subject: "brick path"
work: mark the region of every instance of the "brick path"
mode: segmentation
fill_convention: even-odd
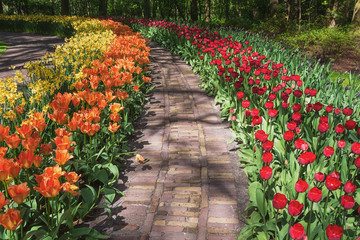
[[[156,86],[150,101],[145,107],[146,113],[141,121],[144,126],[139,130],[143,135],[137,140],[139,153],[149,161],[144,164],[136,164],[133,170],[125,175],[125,196],[119,199],[112,207],[113,217],[110,221],[106,214],[97,217],[95,222],[89,225],[111,236],[111,239],[170,239],[207,239],[211,240],[220,239],[236,239],[239,231],[244,225],[236,211],[243,212],[247,202],[247,180],[244,173],[238,167],[236,150],[233,146],[229,146],[227,142],[232,136],[227,126],[219,117],[219,112],[212,103],[213,99],[207,97],[203,91],[198,88],[200,80],[184,62],[163,48],[151,43],[151,51],[152,63],[150,67],[153,73],[152,78]]]
[[[204,91],[199,89],[200,80],[184,62],[158,45],[151,43],[151,51],[152,63],[150,67],[153,73],[152,78],[156,87],[147,105],[145,113],[139,124],[143,126],[137,129],[141,136],[134,145],[147,160],[146,164],[133,164],[119,183],[119,188],[124,191],[125,196],[117,200],[111,207],[113,216],[109,219],[107,213],[97,213],[94,221],[84,221],[85,224],[111,236],[111,239],[152,239],[156,240],[201,239],[236,239],[240,230],[244,225],[236,211],[243,213],[247,202],[247,180],[245,175],[240,169],[236,152],[237,145],[226,143],[233,137],[226,124],[221,121],[218,109],[212,104],[213,100],[205,95]],[[12,72],[7,70],[7,66],[12,65],[20,66],[25,62],[43,56],[52,44],[63,43],[61,38],[44,36],[39,40],[39,36],[21,33],[0,33],[0,39],[10,44],[8,50],[0,59],[0,77],[12,75]],[[40,45],[40,40],[45,44]],[[26,44],[21,43],[26,40]]]
[[[64,43],[63,38],[55,36],[49,36],[39,35],[28,33],[2,32],[0,32],[0,40],[8,44],[7,50],[5,52],[0,58],[0,78],[9,77],[14,77],[15,71],[9,69],[10,66],[15,66],[17,70],[21,69],[26,62],[33,61],[38,59],[44,56],[47,51],[54,51],[56,45]],[[22,72],[26,75],[26,70]]]

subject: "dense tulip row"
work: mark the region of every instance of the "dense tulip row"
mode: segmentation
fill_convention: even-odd
[[[78,236],[97,238],[107,238],[96,231],[83,228],[74,228],[73,221],[82,219],[96,206],[99,196],[104,194],[107,205],[111,203],[119,191],[112,187],[119,176],[119,167],[123,166],[119,158],[129,153],[125,138],[133,132],[132,121],[139,116],[142,104],[145,100],[145,93],[149,91],[148,83],[152,80],[146,76],[149,50],[140,34],[133,32],[128,26],[108,20],[83,19],[73,24],[76,34],[63,45],[58,47],[54,53],[37,62],[27,64],[28,78],[31,82],[26,89],[16,89],[20,79],[27,84],[24,77],[18,74],[13,78],[2,79],[0,102],[3,109],[0,127],[0,199],[0,223],[3,227],[0,231],[0,239],[42,239],[46,237],[65,239],[74,239]]]
[[[355,89],[346,88],[329,82],[321,76],[314,80],[308,76],[315,76],[317,69],[302,68],[304,62],[308,61],[309,66],[318,66],[318,62],[304,58],[289,58],[289,62],[274,62],[275,55],[289,54],[282,51],[272,52],[272,58],[254,50],[250,42],[239,36],[238,32],[228,35],[221,35],[228,30],[213,32],[207,29],[174,24],[166,21],[130,20],[133,28],[141,31],[143,35],[163,44],[190,63],[203,80],[202,86],[210,93],[216,95],[215,100],[222,105],[222,115],[229,120],[237,136],[236,140],[242,143],[239,154],[250,183],[249,190],[250,203],[247,209],[247,220],[249,224],[242,230],[240,239],[323,239],[356,239],[360,233],[359,225],[360,203],[359,194],[360,142],[359,108],[356,104]],[[327,85],[328,91],[316,87]]]

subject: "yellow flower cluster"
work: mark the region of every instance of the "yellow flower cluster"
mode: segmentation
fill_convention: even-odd
[[[18,75],[13,78],[8,78],[3,81],[0,79],[1,84],[0,89],[0,106],[2,106],[4,118],[13,118],[12,113],[15,107],[26,102],[33,106],[39,104],[46,95],[50,96],[56,92],[60,87],[68,89],[73,83],[83,78],[83,69],[90,67],[93,60],[102,58],[103,53],[108,50],[116,35],[106,26],[96,19],[77,17],[53,16],[8,16],[0,15],[0,19],[13,20],[23,20],[31,22],[47,21],[65,24],[71,24],[76,31],[74,36],[66,40],[64,44],[57,47],[54,53],[48,54],[39,60],[24,65],[28,72],[29,84],[29,91],[26,92],[28,102],[24,100],[24,95],[18,92],[17,83],[21,82],[25,78]],[[37,110],[46,110],[46,107],[38,106],[42,108]]]

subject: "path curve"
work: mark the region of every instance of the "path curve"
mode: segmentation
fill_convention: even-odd
[[[57,36],[47,36],[28,33],[4,32],[0,32],[0,40],[8,44],[7,50],[5,52],[0,58],[0,78],[9,77],[14,76],[15,72],[11,69],[8,68],[15,65],[16,69],[21,69],[26,62],[32,61],[36,60],[45,55],[46,52],[54,51],[56,45],[63,44],[65,39]]]
[[[213,99],[206,96],[205,92],[198,87],[200,80],[192,71],[191,67],[165,49],[154,43],[150,43],[151,50],[150,54],[152,77],[155,87],[149,102],[145,107],[146,111],[141,120],[137,129],[141,136],[137,140],[136,150],[149,161],[144,164],[134,164],[119,183],[119,188],[126,194],[112,205],[112,218],[108,218],[107,212],[95,215],[95,221],[85,223],[106,234],[110,235],[111,239],[137,239],[170,240],[187,239],[232,240],[236,239],[241,228],[245,225],[236,211],[243,213],[248,202],[247,198],[247,178],[240,168],[236,151],[237,147],[235,143],[228,145],[227,143],[233,136],[227,124],[220,119],[220,111],[213,103]]]

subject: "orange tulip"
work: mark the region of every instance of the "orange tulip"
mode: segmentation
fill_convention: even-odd
[[[41,137],[38,132],[34,132],[31,137],[27,138],[29,139],[22,140],[22,144],[24,148],[28,150],[35,151],[42,140]]]
[[[18,135],[17,134],[13,134],[5,137],[5,141],[9,148],[14,149],[18,147],[20,143],[21,140],[20,139]]]
[[[15,126],[17,131],[22,138],[25,139],[29,138],[31,135],[34,129],[31,125],[25,124],[23,124],[20,128],[16,126]]]
[[[41,132],[44,130],[47,125],[45,122],[44,115],[44,113],[40,112],[34,112],[34,117],[35,118],[31,119],[31,123],[33,127],[34,127],[36,131]]]
[[[72,158],[73,158],[73,156],[69,154],[68,150],[55,150],[56,156],[56,158],[53,158],[54,161],[60,165],[64,165],[66,162]]]
[[[137,92],[139,91],[139,87],[140,86],[136,85],[134,86],[133,87],[134,91]]]
[[[88,133],[89,136],[92,136],[100,130],[100,124],[92,124],[91,127],[90,131]]]
[[[30,193],[30,189],[27,187],[27,183],[26,182],[18,185],[11,185],[7,187],[8,192],[9,194],[12,198],[17,204],[21,204],[26,198],[29,194]]]
[[[69,193],[75,196],[79,196],[81,195],[77,192],[74,191],[79,189],[79,187],[75,185],[68,182],[65,182],[65,183],[61,185],[61,187],[63,190],[64,191]]]
[[[60,183],[58,179],[54,177],[50,177],[44,176],[46,177],[42,177],[40,183],[38,184],[40,185],[33,188],[33,189],[40,192],[43,196],[47,198],[52,197],[56,197],[59,192],[61,188]],[[37,181],[37,178],[36,179]]]
[[[8,230],[15,230],[20,224],[23,220],[20,217],[20,211],[19,211],[15,209],[9,208],[6,212],[5,214],[1,214],[0,217],[0,224],[3,225],[4,228]]]
[[[73,134],[71,133],[64,128],[57,128],[59,129],[55,129],[55,131],[57,135],[58,136],[60,137],[67,136],[69,137]]]
[[[0,158],[3,158],[5,155],[8,149],[7,147],[0,147]]]
[[[116,95],[120,100],[125,101],[129,96],[127,92],[125,91],[121,91],[118,89],[116,93]]]
[[[58,136],[54,138],[54,142],[59,150],[69,150],[71,146],[71,144],[75,144],[75,142],[74,141],[70,141],[70,140],[69,136],[64,136],[60,137]]]
[[[139,154],[136,154],[135,158],[134,159],[135,164],[136,163],[140,162],[144,162],[145,161],[144,157]]]
[[[19,162],[21,166],[22,167],[26,169],[30,168],[32,165],[34,161],[34,152],[30,150],[26,150],[26,151],[21,152],[18,157],[17,162]]]
[[[66,123],[68,119],[68,115],[64,112],[57,109],[56,108],[53,112],[53,114],[48,113],[48,117],[53,121],[59,124],[60,125],[62,125]]]
[[[105,95],[107,102],[111,102],[116,98],[113,94],[115,93],[110,89],[109,89],[105,91]]]
[[[50,167],[45,168],[45,175],[49,177],[59,178],[59,177],[64,175],[65,173],[59,165],[54,165],[56,166]]]
[[[74,107],[78,107],[80,105],[81,99],[78,95],[73,95],[72,98],[72,102],[74,106]]]
[[[110,105],[110,109],[112,113],[117,113],[121,110],[123,110],[123,108],[122,108],[120,103],[112,103],[114,104]]]
[[[15,109],[16,113],[20,115],[23,113],[24,109],[22,107],[18,106],[16,106]]]
[[[68,182],[71,183],[76,183],[78,181],[81,176],[81,174],[79,175],[75,172],[68,172],[70,173],[65,173],[65,177]]]
[[[10,200],[6,200],[5,197],[4,193],[2,192],[0,192],[0,208],[1,210],[4,206],[9,204],[10,202]]]
[[[51,143],[47,144],[41,144],[41,149],[39,153],[39,154],[46,155],[44,156],[49,155],[53,152],[53,151]]]
[[[119,117],[117,113],[111,113],[109,116],[112,121],[115,122],[119,122],[122,118],[120,116]]]
[[[112,123],[114,124],[109,123],[109,127],[108,128],[110,132],[115,133],[121,125],[117,125],[117,123]]]
[[[67,126],[70,131],[76,131],[78,128],[80,124],[83,119],[83,115],[82,114],[74,113],[72,117]]]
[[[148,83],[151,82],[151,78],[149,77],[145,77],[147,76],[143,75],[143,81]]]
[[[9,126],[4,127],[4,126],[0,124],[0,142],[4,140],[6,136],[8,136],[10,128],[9,127]]]
[[[41,164],[43,157],[36,155],[34,157],[34,166],[39,168],[41,165]]]
[[[14,178],[16,178],[19,174],[21,170],[21,167],[19,163],[18,162],[14,162],[13,159],[9,159],[8,161],[9,161],[10,168],[9,173],[9,177]]]

